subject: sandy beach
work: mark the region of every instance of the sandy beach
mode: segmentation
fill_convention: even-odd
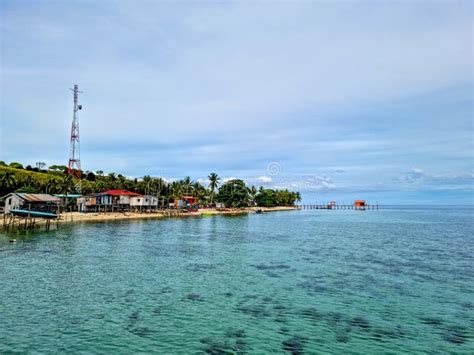
[[[297,207],[283,206],[279,207],[259,207],[239,208],[233,209],[229,208],[225,209],[200,209],[194,212],[182,212],[171,214],[167,211],[162,211],[150,213],[144,212],[140,213],[134,212],[119,212],[97,213],[82,213],[78,212],[66,213],[62,213],[57,223],[83,222],[92,221],[92,222],[103,221],[138,219],[171,218],[169,217],[193,217],[219,215],[235,215],[253,213],[260,209],[263,212],[290,211],[297,210]]]

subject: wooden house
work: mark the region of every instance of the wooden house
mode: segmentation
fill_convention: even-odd
[[[354,204],[355,209],[365,209],[366,207],[366,201],[364,200],[356,200],[355,199]]]
[[[18,193],[11,193],[1,198],[5,201],[4,213],[8,213],[10,210],[17,209],[31,210],[45,212],[56,212],[60,203],[60,198],[47,194]]]
[[[95,193],[83,196],[77,199],[78,209],[82,212],[94,212],[121,211],[125,211],[130,210],[130,198],[137,196],[141,196],[140,194],[132,192],[125,190],[109,190],[104,192],[99,193]]]

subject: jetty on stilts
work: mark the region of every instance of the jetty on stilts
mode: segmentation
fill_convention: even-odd
[[[352,204],[339,204],[334,201],[324,204],[306,204],[297,206],[301,209],[308,210],[321,210],[319,209],[328,210],[358,210],[362,211],[367,210],[379,210],[379,203],[373,204],[369,204],[362,200],[357,200]]]
[[[11,231],[16,230],[26,230],[35,228],[39,224],[36,222],[44,222],[45,229],[49,230],[51,225],[51,220],[58,220],[58,215],[54,213],[29,210],[16,209],[12,209],[7,213],[3,215],[3,230]]]

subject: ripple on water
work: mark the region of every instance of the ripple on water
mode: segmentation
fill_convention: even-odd
[[[152,352],[158,345],[167,353],[309,353],[344,353],[357,352],[430,353],[435,348],[441,353],[472,353],[474,321],[473,287],[472,216],[462,212],[410,211],[355,213],[350,211],[325,214],[315,211],[286,215],[254,215],[241,219],[214,218],[210,219],[127,222],[65,226],[61,231],[21,237],[12,245],[0,242],[1,298],[0,353],[37,351],[46,353],[63,352]],[[285,238],[273,238],[276,230]]]

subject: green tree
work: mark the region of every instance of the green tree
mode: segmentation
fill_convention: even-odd
[[[183,191],[185,195],[190,195],[192,192],[193,183],[194,183],[189,176],[186,176],[183,180],[179,181],[182,186],[182,191]]]
[[[90,171],[89,171],[87,172],[86,173],[86,179],[89,181],[95,181],[96,179],[96,177],[94,173]]]
[[[67,194],[72,193],[75,191],[74,187],[74,183],[73,176],[69,174],[68,174],[63,177],[60,186],[61,186],[61,190],[60,188],[62,194]]]
[[[170,185],[170,189],[169,187],[171,197],[176,198],[180,198],[183,193],[183,189],[181,184],[177,181],[173,181]]]
[[[256,196],[258,192],[255,186],[253,186],[249,189],[250,199],[252,204],[254,204],[256,199]]]
[[[67,172],[68,168],[67,166],[63,165],[50,165],[48,169],[53,171],[62,172],[64,173]]]
[[[50,178],[46,183],[44,187],[45,191],[45,193],[50,193],[48,194],[56,193],[56,192],[58,189],[58,183],[55,178]]]
[[[0,177],[0,182],[1,194],[2,196],[8,193],[13,191],[16,183],[14,174],[8,171],[5,171]]]
[[[212,206],[215,192],[219,184],[220,178],[217,174],[213,172],[214,173],[210,173],[208,177],[209,181],[209,187],[211,191],[211,198],[210,203]]]
[[[198,204],[202,204],[206,203],[207,198],[208,198],[206,189],[202,184],[198,182],[194,182],[192,186],[193,193],[194,197],[196,197]]]
[[[260,188],[257,195],[256,194],[255,200],[258,206],[266,207],[285,206],[293,206],[296,201],[301,201],[301,195],[297,192],[291,192],[286,189],[284,190],[278,190],[266,189]]]
[[[246,186],[244,181],[239,179],[233,179],[223,184],[219,189],[217,197],[217,201],[222,202],[229,207],[245,207],[249,206],[250,200],[249,190]]]
[[[11,167],[17,169],[23,169],[23,165],[17,162],[13,162],[8,165]]]

